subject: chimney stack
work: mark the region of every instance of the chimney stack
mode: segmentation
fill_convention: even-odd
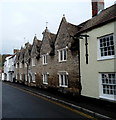
[[[96,16],[98,13],[98,12],[103,10],[104,8],[104,0],[92,0],[92,17]]]

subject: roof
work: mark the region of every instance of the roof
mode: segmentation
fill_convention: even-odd
[[[116,4],[115,4],[111,6],[110,7],[105,9],[102,11],[96,16],[78,25],[78,27],[81,29],[76,33],[79,33],[89,30],[93,29],[108,23],[112,21],[116,20]]]
[[[49,39],[50,46],[53,47],[55,43],[56,38],[56,34],[52,33],[49,34],[49,35],[51,39]]]
[[[36,35],[33,40],[33,43],[31,53],[31,57],[35,57],[39,55],[40,50],[42,41],[37,39]]]

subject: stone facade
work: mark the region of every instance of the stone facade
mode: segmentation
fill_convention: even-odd
[[[18,68],[16,66],[17,81],[24,83],[30,86],[35,86],[45,88],[54,88],[64,93],[67,93],[80,94],[81,88],[81,86],[79,76],[79,49],[78,44],[79,46],[79,41],[75,42],[73,36],[77,33],[78,29],[78,27],[67,22],[65,18],[66,17],[63,17],[60,24],[57,34],[52,33],[48,30],[47,26],[43,33],[43,37],[42,41],[38,40],[36,36],[34,38],[32,46],[28,43],[25,44],[25,48],[22,48],[19,53],[17,53],[16,61]]]

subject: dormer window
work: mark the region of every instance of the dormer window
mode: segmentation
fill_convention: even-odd
[[[27,67],[27,63],[25,63],[25,67]]]
[[[58,50],[58,55],[59,53],[58,57],[59,55],[59,62],[67,61],[67,49],[65,47],[64,49]]]
[[[48,55],[46,54],[42,56],[43,60],[43,65],[44,65],[48,63],[47,59]]]
[[[16,68],[18,68],[17,62],[16,64]],[[5,64],[5,66],[6,66],[6,65]]]
[[[32,66],[35,66],[36,64],[36,58],[32,58]]]
[[[21,62],[20,61],[19,67],[22,68],[23,66]]]

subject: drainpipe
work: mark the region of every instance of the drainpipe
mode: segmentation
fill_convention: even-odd
[[[78,53],[79,65],[79,96],[81,96],[82,85],[81,84],[81,73],[80,69],[81,71],[80,64],[80,39],[79,42],[78,49]]]

